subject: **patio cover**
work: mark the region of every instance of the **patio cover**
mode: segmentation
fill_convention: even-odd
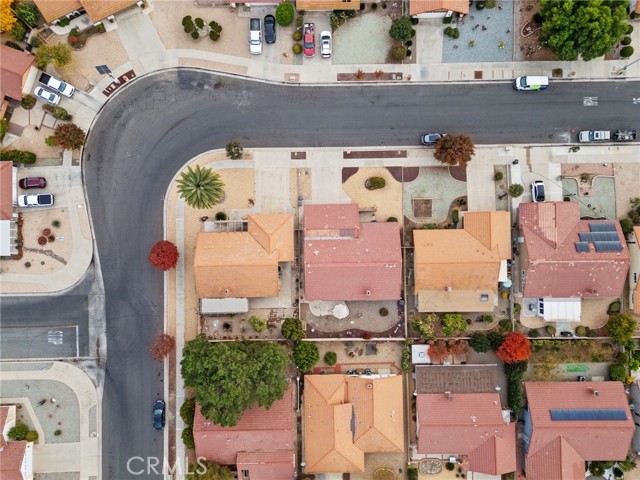
[[[579,322],[581,318],[581,298],[546,298],[542,300],[544,307],[544,312],[543,317],[546,322],[565,321]]]
[[[247,298],[224,298],[220,299],[216,298],[202,298],[200,301],[200,313],[204,315],[226,314],[237,313],[245,313],[249,311],[248,300]]]

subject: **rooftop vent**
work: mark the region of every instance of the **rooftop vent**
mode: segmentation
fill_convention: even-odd
[[[370,290],[366,290],[366,292],[365,292],[367,296],[371,296],[371,292]]]

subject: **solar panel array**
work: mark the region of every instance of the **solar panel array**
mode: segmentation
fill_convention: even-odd
[[[550,413],[552,421],[608,421],[612,420],[619,421],[627,421],[627,416],[624,409],[551,409]]]
[[[597,252],[617,252],[622,251],[622,244],[618,241],[603,241],[599,242],[594,242],[595,248]]]
[[[579,241],[575,243],[576,251],[580,253],[590,253],[590,248],[589,243],[593,241],[596,252],[621,252],[623,248],[614,222],[588,222],[590,232],[578,232],[579,237]]]
[[[590,247],[588,242],[575,242],[576,250],[577,252],[582,253],[586,253],[590,252]]]
[[[617,232],[606,231],[608,232],[580,232],[578,233],[580,240],[585,242],[606,241],[615,241],[619,240]]]
[[[593,222],[588,224],[591,231],[592,232],[616,232],[616,228],[614,223],[612,222]]]

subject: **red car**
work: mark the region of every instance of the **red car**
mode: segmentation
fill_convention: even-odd
[[[303,53],[305,57],[310,58],[315,55],[315,27],[313,23],[304,23],[303,48]]]
[[[23,189],[41,188],[45,188],[47,184],[45,177],[26,177],[28,178],[23,178],[19,180],[19,187]]]

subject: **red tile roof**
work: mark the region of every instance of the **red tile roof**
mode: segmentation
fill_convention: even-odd
[[[495,393],[472,393],[466,394],[456,393],[449,395],[438,393],[439,394],[417,394],[418,440],[418,452],[424,454],[451,454],[468,455],[470,471],[495,475],[516,471],[515,423],[504,424],[499,395]]]
[[[10,441],[0,452],[0,479],[5,480],[24,480],[22,473],[22,466],[28,442],[24,441]]]
[[[0,406],[0,452],[7,445],[7,441],[3,433],[9,413],[9,406]]]
[[[288,451],[271,451],[249,452],[238,452],[237,457],[237,470],[240,478],[244,478],[239,474],[245,469],[248,473],[248,477],[252,480],[261,480],[290,479],[294,478],[294,463],[295,459],[293,450]]]
[[[6,96],[18,100],[22,100],[23,76],[34,62],[35,58],[32,54],[14,49],[5,45],[0,45],[0,102]]]
[[[3,161],[0,164],[0,220],[11,220],[13,216],[13,162]]]
[[[305,300],[395,300],[401,298],[402,274],[402,256],[398,226],[394,223],[357,223],[357,204],[345,205],[310,205],[305,207],[304,271],[305,275]],[[330,215],[335,215],[335,222],[331,221]]]
[[[525,382],[525,386],[532,429],[526,460],[527,468],[527,478],[538,480],[572,478],[573,473],[579,471],[584,477],[584,463],[579,470],[576,453],[582,462],[597,460],[625,460],[635,428],[622,382]],[[623,410],[626,420],[551,420],[551,409],[556,410]],[[564,442],[557,442],[560,437]]]
[[[544,203],[524,203],[520,205],[520,226],[525,240],[527,261],[523,297],[528,298],[615,298],[622,294],[629,265],[629,252],[619,222],[608,220],[580,220],[579,205],[575,202],[546,202]],[[582,253],[577,251],[575,243],[580,241],[578,232],[590,232],[590,223],[610,223],[614,226],[623,249],[618,252],[597,252],[591,242],[589,252]]]
[[[286,391],[283,399],[275,401],[269,410],[257,406],[243,412],[236,426],[232,427],[222,427],[204,418],[200,410],[200,406],[196,405],[193,430],[196,449],[196,455],[220,464],[229,465],[236,464],[238,452],[253,452],[281,450],[292,452],[294,448],[293,427],[293,395],[294,389],[292,383]]]

